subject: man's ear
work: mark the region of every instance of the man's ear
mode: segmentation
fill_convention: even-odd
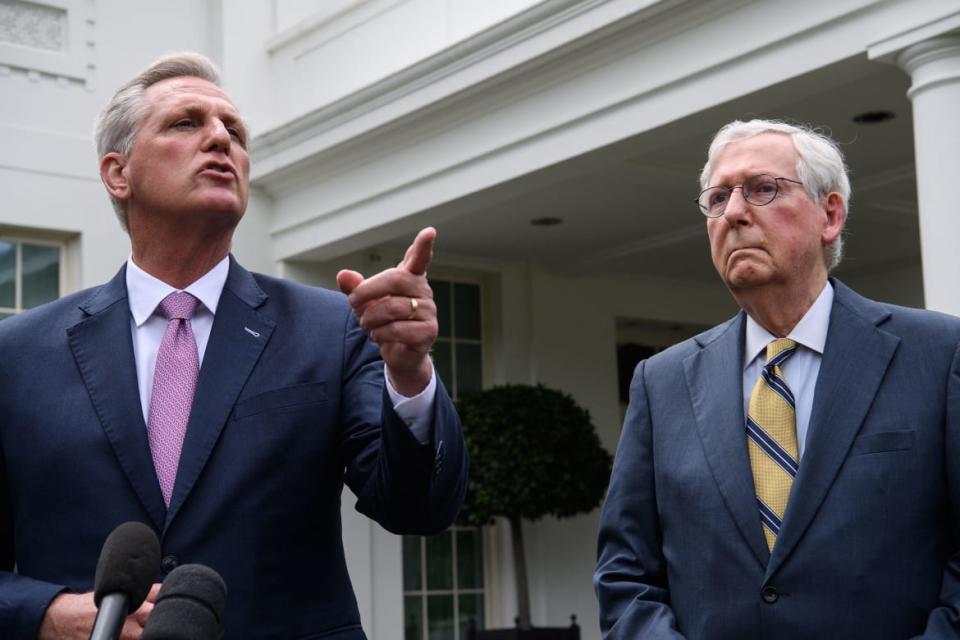
[[[825,225],[822,231],[821,240],[824,246],[828,245],[838,237],[844,228],[846,213],[844,198],[838,192],[831,192],[826,197],[823,207],[825,215]]]
[[[100,162],[100,175],[102,181],[110,195],[119,200],[124,201],[130,198],[130,187],[125,170],[127,159],[124,155],[116,152],[112,152],[105,155]]]

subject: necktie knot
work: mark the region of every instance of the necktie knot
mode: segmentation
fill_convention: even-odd
[[[770,368],[783,364],[787,359],[795,353],[797,346],[795,341],[787,338],[781,338],[770,342],[766,348],[766,357],[767,361],[765,367]]]
[[[161,301],[158,307],[162,315],[169,320],[176,319],[188,320],[192,318],[199,304],[199,300],[189,293],[184,291],[176,292],[170,294]]]

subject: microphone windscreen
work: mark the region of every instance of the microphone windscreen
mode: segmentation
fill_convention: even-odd
[[[128,597],[128,614],[138,609],[146,597],[159,570],[160,564],[160,544],[156,533],[148,526],[139,522],[127,522],[120,525],[110,533],[103,545],[96,569],[95,578],[95,602],[98,608],[104,596],[113,593],[125,593]]]
[[[215,640],[223,637],[223,614],[226,597],[226,586],[222,578],[215,570],[201,564],[185,564],[174,569],[164,580],[140,640]]]

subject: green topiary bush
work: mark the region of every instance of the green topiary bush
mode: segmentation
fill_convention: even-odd
[[[517,579],[518,607],[521,628],[529,628],[529,608],[521,523],[523,518],[534,521],[548,515],[564,518],[591,511],[601,503],[610,477],[612,457],[602,446],[588,412],[577,404],[569,394],[539,385],[504,385],[463,397],[457,402],[471,459],[469,485],[461,520],[474,525],[488,524],[496,515],[507,518],[511,526]]]

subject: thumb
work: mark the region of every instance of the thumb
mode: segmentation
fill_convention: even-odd
[[[346,295],[350,295],[353,291],[365,278],[359,273],[355,271],[345,269],[338,272],[336,277],[337,283],[341,291]]]

